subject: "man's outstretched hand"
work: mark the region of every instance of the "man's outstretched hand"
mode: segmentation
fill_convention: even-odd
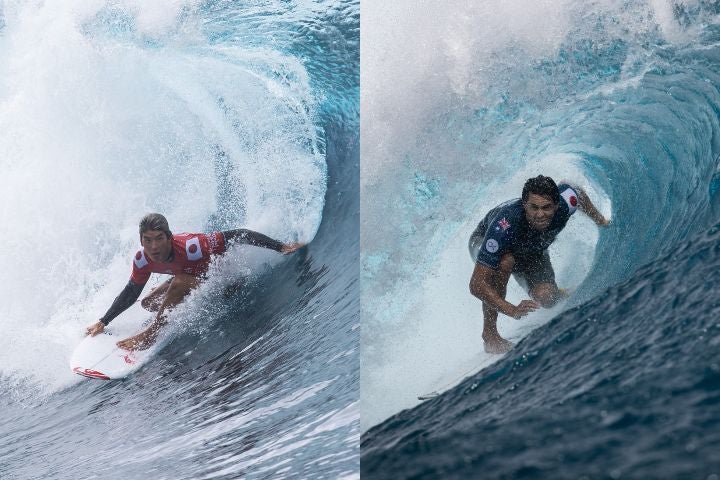
[[[515,307],[510,316],[515,319],[519,319],[536,310],[541,307],[538,303],[532,300],[523,300]]]
[[[611,220],[604,217],[603,217],[596,222],[597,225],[601,227],[607,227],[611,224]]]
[[[289,244],[284,244],[281,248],[280,253],[287,255],[292,253],[305,246],[305,244],[299,243],[291,243]]]
[[[105,325],[100,321],[98,321],[98,322],[86,328],[86,336],[95,336],[103,332],[105,327]]]

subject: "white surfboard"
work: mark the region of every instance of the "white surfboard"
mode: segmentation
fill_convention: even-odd
[[[73,372],[86,377],[105,380],[121,379],[133,372],[145,363],[156,351],[157,344],[145,350],[131,351],[119,348],[116,343],[126,337],[104,333],[91,337],[86,337],[77,347],[70,358],[70,367]]]
[[[466,371],[459,375],[454,377],[450,380],[445,382],[434,390],[430,392],[416,396],[418,400],[423,401],[438,397],[443,393],[447,391],[460,384],[464,380],[472,374],[477,372],[478,368],[473,368],[470,370]]]
[[[483,352],[479,352],[465,362],[457,366],[452,371],[448,371],[442,378],[433,382],[434,389],[430,392],[418,395],[416,399],[423,401],[435,398],[458,385],[470,376],[474,375],[504,355],[493,355]],[[513,337],[509,340],[516,340]]]

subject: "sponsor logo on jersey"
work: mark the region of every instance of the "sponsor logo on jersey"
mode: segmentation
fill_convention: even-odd
[[[137,268],[141,269],[147,265],[148,265],[148,262],[144,254],[144,250],[141,250],[136,253],[134,260],[134,263]]]
[[[503,231],[506,231],[511,225],[507,220],[506,218],[502,218],[498,223],[500,227]]]
[[[196,261],[202,259],[203,253],[200,245],[200,241],[199,237],[195,237],[190,239],[186,242],[185,246],[187,257],[189,261]]]
[[[494,239],[488,239],[486,243],[485,247],[488,252],[493,253],[497,252],[499,248],[499,246],[498,242]]]

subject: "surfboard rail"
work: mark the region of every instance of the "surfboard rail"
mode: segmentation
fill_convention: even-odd
[[[73,372],[86,377],[105,380],[111,380],[111,378],[102,373],[95,370],[78,367],[73,368]]]

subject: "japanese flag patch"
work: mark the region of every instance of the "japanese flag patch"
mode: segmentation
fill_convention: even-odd
[[[565,201],[568,206],[570,215],[576,211],[578,203],[578,197],[576,192],[571,188],[567,188],[560,194]]]
[[[134,258],[134,263],[136,267],[136,268],[141,269],[148,264],[148,262],[144,254],[144,250],[139,250],[136,254]]]
[[[203,253],[200,245],[200,241],[198,237],[195,237],[190,239],[186,242],[185,246],[187,257],[189,261],[195,261],[199,260],[203,257]]]

